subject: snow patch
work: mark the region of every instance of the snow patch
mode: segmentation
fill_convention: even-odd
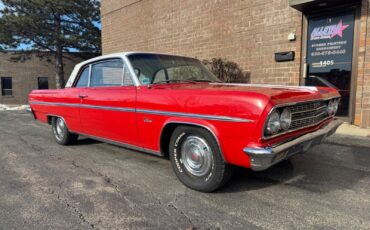
[[[27,110],[28,107],[29,109],[29,105],[8,105],[0,104],[0,111],[6,111],[4,110],[10,111],[23,110]]]

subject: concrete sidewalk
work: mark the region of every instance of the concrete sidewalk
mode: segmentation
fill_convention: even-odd
[[[335,134],[325,140],[325,143],[336,144],[350,146],[356,146],[370,148],[370,129],[365,129],[352,125],[348,123],[343,123],[337,130]]]

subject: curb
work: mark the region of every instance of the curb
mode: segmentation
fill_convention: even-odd
[[[323,142],[323,143],[328,144],[332,144],[356,147],[370,148],[370,137],[360,136],[349,135],[339,134],[334,134],[331,136],[326,138]]]

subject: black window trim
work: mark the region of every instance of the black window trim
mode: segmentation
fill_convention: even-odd
[[[128,65],[123,58],[119,57],[114,57],[112,58],[101,59],[99,60],[93,61],[82,66],[80,69],[74,82],[72,85],[73,88],[76,88],[76,85],[79,80],[82,73],[84,69],[88,66],[89,70],[88,83],[87,87],[80,87],[83,88],[92,88],[111,87],[118,87],[135,86],[135,82],[131,73]],[[121,60],[123,64],[122,71],[121,84],[118,86],[91,86],[92,64],[93,65],[106,62],[109,61],[113,61],[115,60]],[[125,69],[125,65],[130,74],[129,73],[130,80],[131,78],[132,85],[124,85]]]

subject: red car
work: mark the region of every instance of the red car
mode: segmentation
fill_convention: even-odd
[[[108,55],[95,58],[76,65],[64,89],[56,90],[35,90],[30,93],[29,98],[30,109],[36,119],[51,125],[56,142],[63,145],[74,143],[80,135],[161,156],[169,156],[175,173],[181,182],[193,189],[206,192],[213,191],[223,185],[230,177],[233,165],[259,170],[263,170],[298,153],[304,152],[333,133],[342,122],[334,118],[340,97],[336,89],[326,88],[244,84],[227,84],[220,81],[196,59],[187,57],[152,53],[127,52]]]

